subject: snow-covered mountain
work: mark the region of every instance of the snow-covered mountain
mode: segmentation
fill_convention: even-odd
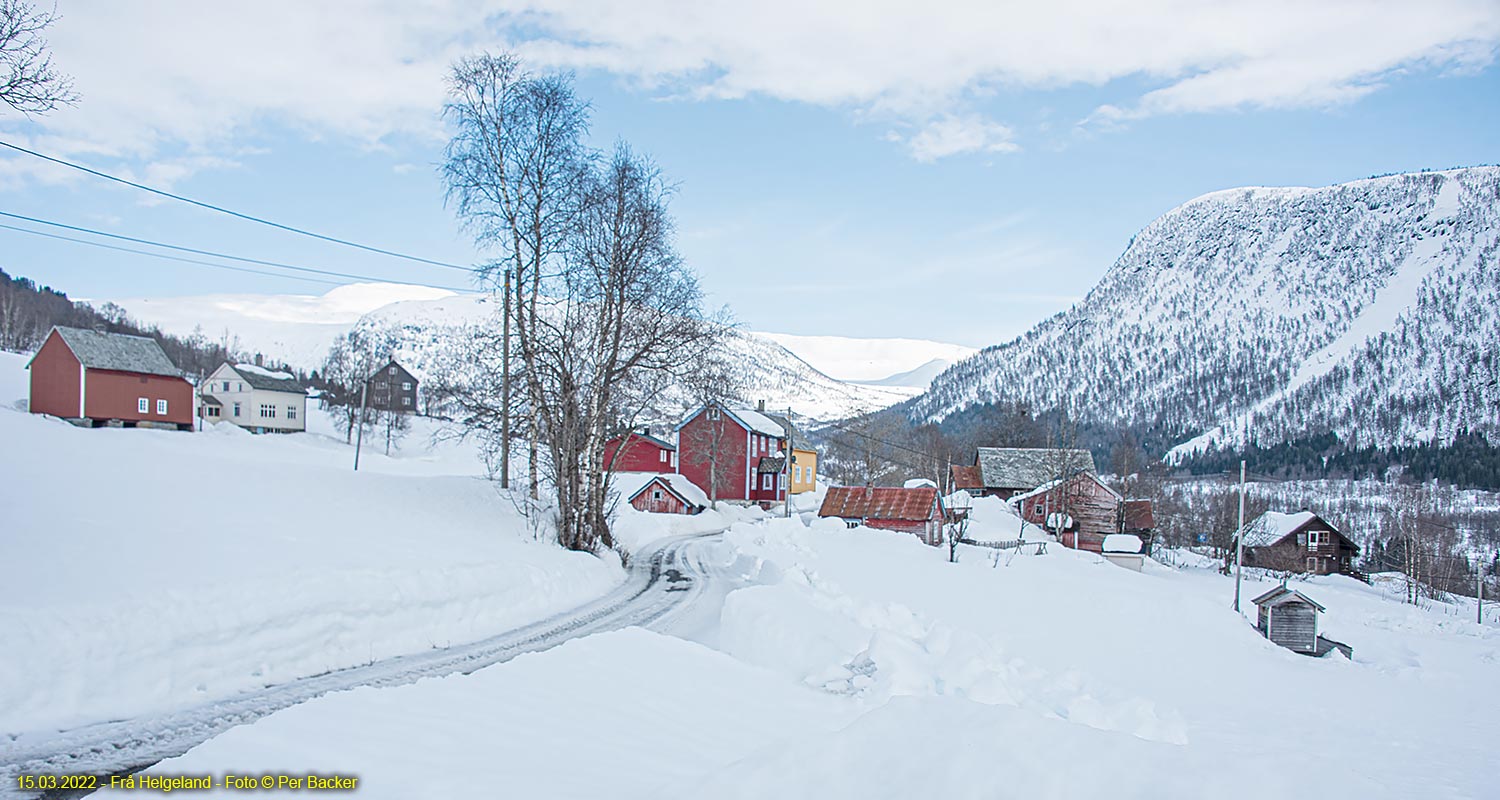
[[[866,385],[838,380],[823,373],[765,334],[734,330],[729,335],[730,361],[741,366],[742,403],[752,404],[764,401],[769,409],[792,409],[798,416],[827,420],[883,409],[907,399],[920,390],[911,387]],[[402,363],[419,375],[461,352],[461,342],[471,337],[475,326],[499,327],[496,302],[484,295],[455,295],[431,300],[415,300],[391,304],[363,316],[357,327],[393,337]],[[688,401],[684,398],[668,399],[668,408],[658,410],[667,418],[675,417]]]
[[[394,331],[402,343],[403,357],[418,372],[467,326],[484,324],[493,318],[494,304],[486,294],[462,294],[421,286],[369,283],[340,286],[322,295],[214,295],[190,297],[121,299],[113,301],[140,322],[157,325],[167,332],[185,336],[200,333],[213,341],[227,337],[230,347],[262,352],[273,360],[310,370],[321,364],[334,340],[357,326]],[[746,403],[764,400],[773,408],[792,407],[800,414],[827,419],[888,407],[920,393],[940,367],[975,352],[965,346],[918,340],[804,336],[736,331],[731,342],[745,368]]]
[[[914,419],[940,419],[976,403],[1015,399],[1049,409],[1065,403],[1075,416],[1097,423],[1143,425],[1178,438],[1177,455],[1246,440],[1267,444],[1330,431],[1352,446],[1381,446],[1451,439],[1458,430],[1479,431],[1500,442],[1500,310],[1500,166],[1378,177],[1324,188],[1240,188],[1205,195],[1167,213],[1141,231],[1096,287],[1082,301],[1011,342],[990,348],[942,373],[910,409]]]

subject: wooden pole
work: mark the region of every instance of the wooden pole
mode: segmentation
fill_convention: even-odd
[[[1236,553],[1234,609],[1238,613],[1241,609],[1241,590],[1245,499],[1246,461],[1242,459],[1240,474],[1238,511],[1238,526],[1235,537],[1236,545]]]
[[[356,452],[354,462],[354,471],[358,470],[362,440],[362,436],[366,413],[367,405],[367,392],[369,379],[365,378],[362,382],[361,393],[361,399],[359,417],[357,421]]]

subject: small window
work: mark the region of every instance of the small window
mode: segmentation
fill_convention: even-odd
[[[233,405],[233,411],[232,415],[235,417],[241,416],[241,403],[235,402]]]
[[[409,391],[412,389],[412,385],[410,381],[402,382],[402,391]]]
[[[389,375],[394,376],[397,374],[397,367],[393,365],[389,368],[388,373]]]
[[[409,397],[402,397],[402,406],[410,407],[412,403],[412,399]]]
[[[1316,572],[1318,569],[1318,559],[1316,558],[1310,557],[1306,559],[1306,568],[1308,572]]]
[[[220,414],[220,408],[213,406],[209,406],[206,410],[206,416],[211,417],[218,417]]]
[[[156,415],[166,415],[168,412],[168,401],[165,399],[158,399],[156,402]]]
[[[260,404],[260,417],[263,419],[275,419],[277,416],[277,411],[275,406],[271,404]]]
[[[670,462],[673,467],[676,467],[678,463],[678,455],[674,450],[670,455]]]
[[[668,451],[662,449],[659,453],[659,460],[665,464],[668,460]]]
[[[147,398],[143,397],[138,398],[138,413],[144,414],[149,413],[149,402]]]
[[[297,408],[293,405],[289,405],[287,408],[287,412],[286,419],[293,420],[297,419]]]
[[[226,392],[230,391],[230,383],[227,381],[222,381],[222,390]]]
[[[663,498],[663,494],[661,490],[657,489],[658,490],[653,490],[653,499],[658,501]]]

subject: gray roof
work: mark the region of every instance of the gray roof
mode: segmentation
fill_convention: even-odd
[[[767,417],[781,426],[785,430],[790,432],[791,448],[811,451],[816,450],[812,443],[786,416],[762,412]]]
[[[1320,611],[1327,610],[1315,601],[1298,591],[1282,585],[1256,598],[1252,602],[1256,605],[1278,605],[1289,602],[1305,602]]]
[[[182,377],[182,373],[170,360],[156,340],[146,337],[59,326],[54,329],[85,368],[175,377]]]
[[[1079,471],[1095,472],[1095,466],[1092,454],[1086,449],[1014,448],[981,447],[977,449],[976,463],[980,468],[983,485],[987,488],[1011,488],[1032,489],[1059,477],[1062,470],[1070,475]]]
[[[282,392],[296,394],[306,395],[308,390],[293,378],[284,379],[272,377],[253,365],[231,365],[235,372],[254,388],[258,390]]]

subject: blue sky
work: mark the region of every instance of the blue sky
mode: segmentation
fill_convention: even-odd
[[[162,3],[130,12],[106,3],[63,2],[52,40],[59,66],[76,77],[80,105],[36,121],[0,116],[0,138],[271,219],[387,248],[463,264],[480,258],[445,207],[435,167],[445,141],[438,117],[444,67],[461,53],[516,48],[538,67],[576,69],[580,94],[592,99],[594,140],[603,147],[620,137],[654,156],[681,188],[674,202],[682,250],[719,303],[752,329],[794,333],[925,338],[981,346],[1006,340],[1084,295],[1145,223],[1198,194],[1239,185],[1325,185],[1380,173],[1500,162],[1500,77],[1493,63],[1500,37],[1500,10],[1494,2],[1252,4],[1133,3],[1128,15],[1069,1],[1041,8],[935,3],[916,16],[901,7],[765,4],[753,12],[714,3],[637,2],[630,17],[608,3],[538,4],[433,0],[427,5],[371,3],[358,15],[296,4],[240,10]],[[467,276],[312,242],[47,167],[21,156],[0,155],[0,210],[241,255],[436,285],[467,286]],[[322,293],[323,284],[189,267],[0,230],[0,266],[85,298],[236,293]]]

